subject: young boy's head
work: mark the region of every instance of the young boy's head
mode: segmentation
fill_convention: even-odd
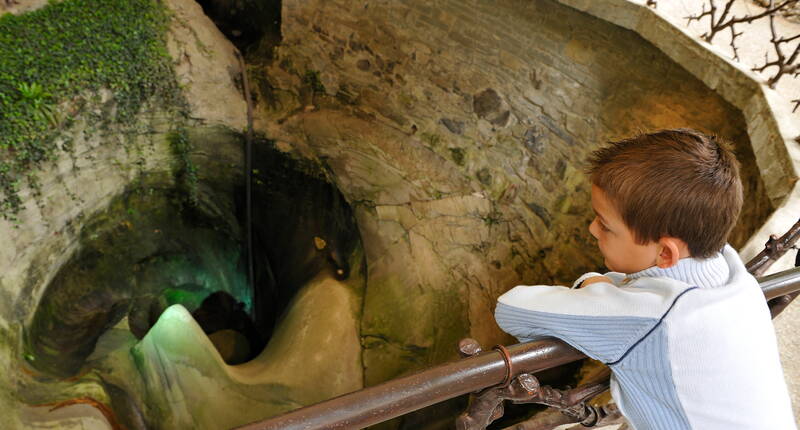
[[[738,217],[742,204],[742,187],[738,173],[738,163],[728,145],[711,136],[689,129],[674,129],[645,134],[615,142],[594,152],[590,159],[589,173],[592,183],[592,206],[597,215],[589,227],[610,270],[626,273],[633,273],[655,265],[664,268],[672,266],[683,257],[708,258],[721,250]]]

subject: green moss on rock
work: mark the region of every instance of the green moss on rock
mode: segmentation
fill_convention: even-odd
[[[0,195],[0,214],[6,219],[14,219],[23,204],[17,193],[25,181],[35,190],[35,173],[44,162],[58,158],[57,137],[70,127],[76,117],[85,113],[91,105],[95,107],[87,114],[101,129],[113,124],[131,126],[145,102],[152,101],[164,108],[185,106],[172,69],[165,38],[169,17],[163,4],[156,0],[66,0],[20,16],[7,14],[0,17]],[[105,103],[102,109],[94,110],[101,101],[100,90],[110,91],[112,103]],[[69,150],[70,145],[65,144],[63,149]]]

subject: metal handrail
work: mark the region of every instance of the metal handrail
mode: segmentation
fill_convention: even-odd
[[[800,266],[763,277],[758,278],[760,286],[767,300],[769,300],[796,292],[800,289]]]
[[[376,424],[458,396],[501,384],[506,379],[509,368],[500,352],[492,350],[424,370],[289,412],[273,418],[239,427],[234,430],[295,430],[356,429]],[[535,373],[587,357],[562,341],[554,338],[507,346],[514,374]],[[766,299],[770,300],[800,290],[800,267],[757,279]]]
[[[309,406],[298,409],[268,420],[239,427],[238,430],[252,430],[349,429],[360,428],[379,423],[452,398],[502,383],[507,373],[507,368],[500,352],[492,350],[459,360],[447,363]],[[557,339],[545,339],[507,347],[514,369],[532,373],[568,363],[586,356]]]

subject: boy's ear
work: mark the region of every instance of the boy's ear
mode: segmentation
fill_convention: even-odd
[[[677,238],[665,236],[658,240],[659,250],[656,261],[656,265],[660,268],[668,268],[677,264],[681,257],[681,250],[686,247],[685,242]]]

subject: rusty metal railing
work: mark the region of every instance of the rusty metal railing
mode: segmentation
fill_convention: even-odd
[[[584,358],[583,354],[558,339],[545,339],[507,347],[509,364],[500,350],[487,351],[428,369],[296,410],[273,418],[239,427],[235,430],[293,430],[356,429],[376,424],[446,400],[501,384],[509,379],[509,369],[514,369],[514,376],[535,373]],[[758,279],[766,299],[770,300],[800,291],[800,268],[795,268]]]
[[[296,410],[261,422],[238,427],[237,430],[267,430],[356,429],[379,423],[452,398],[502,383],[507,376],[507,367],[501,353],[492,350],[459,360],[444,364]],[[507,347],[514,369],[533,373],[581,359],[584,355],[561,341],[553,339],[546,339]]]

